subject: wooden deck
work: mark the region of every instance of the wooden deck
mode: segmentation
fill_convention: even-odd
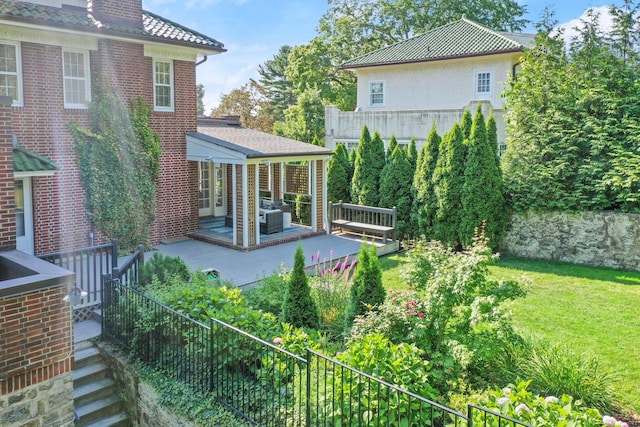
[[[292,269],[295,252],[299,243],[301,244],[306,258],[306,266],[310,268],[317,264],[319,253],[320,261],[331,259],[335,260],[348,256],[357,256],[362,243],[362,237],[355,235],[331,235],[324,234],[313,237],[283,243],[245,252],[197,240],[187,240],[157,245],[154,249],[165,255],[172,256],[180,256],[191,269],[203,269],[214,268],[221,272],[221,279],[230,281],[234,285],[240,287],[248,287],[262,278],[280,270],[282,266],[288,269]],[[398,251],[398,242],[390,242],[385,245],[379,240],[373,240],[380,254]]]

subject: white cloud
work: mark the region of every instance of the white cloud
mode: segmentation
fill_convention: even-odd
[[[563,30],[563,38],[567,44],[578,34],[578,30],[584,26],[583,21],[587,21],[589,19],[587,15],[588,10],[587,8],[580,17],[565,23],[558,26],[558,28]],[[599,27],[603,32],[608,33],[613,25],[613,19],[609,11],[610,6],[606,5],[592,8],[595,14],[599,16],[598,19]]]

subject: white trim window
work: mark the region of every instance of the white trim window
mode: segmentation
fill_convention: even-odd
[[[384,81],[371,81],[369,84],[369,101],[371,106],[384,106]]]
[[[170,60],[154,60],[153,63],[154,100],[154,110],[157,111],[174,112],[174,99],[173,76],[173,62]]]
[[[77,108],[84,109],[91,100],[90,74],[89,69],[89,55],[88,51],[68,50],[63,50],[63,76],[64,108]]]
[[[474,74],[474,89],[475,99],[485,99],[489,100],[492,98],[493,88],[493,71],[489,69],[483,69],[481,70],[476,70]]]
[[[12,106],[23,106],[22,91],[22,82],[21,61],[20,44],[16,43],[0,42],[0,96],[11,96],[13,100]]]

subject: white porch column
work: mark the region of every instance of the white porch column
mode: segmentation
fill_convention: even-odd
[[[254,184],[254,195],[255,193],[254,202],[254,206],[255,218],[254,218],[256,226],[255,229],[255,239],[256,245],[260,245],[260,233],[259,210],[260,197],[259,192],[259,181],[260,169],[259,165],[255,165],[255,170],[253,186]]]
[[[327,169],[328,157],[322,161],[322,204],[323,208],[322,217],[323,227],[327,230],[327,234],[330,234],[330,228],[328,223],[327,212],[328,208],[327,195]]]
[[[242,163],[242,197],[243,229],[243,247],[249,247],[248,221],[248,200],[247,202],[248,194],[248,169],[246,163]]]
[[[317,212],[318,206],[317,199],[318,195],[317,193],[316,160],[309,161],[310,167],[309,171],[310,175],[311,197],[312,197],[311,202],[312,211],[311,216],[311,221],[312,231],[316,232],[318,230],[317,217]]]
[[[233,245],[238,245],[237,238],[237,225],[238,221],[237,212],[237,165],[233,163],[232,168],[232,215],[233,219],[232,224],[233,229],[232,234],[232,241]]]

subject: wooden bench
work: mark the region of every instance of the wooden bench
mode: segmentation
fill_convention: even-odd
[[[361,233],[382,236],[385,244],[389,235],[392,240],[396,240],[396,208],[382,208],[344,203],[340,201],[339,203],[329,203],[329,219],[330,233],[332,233],[334,228],[353,231]]]

